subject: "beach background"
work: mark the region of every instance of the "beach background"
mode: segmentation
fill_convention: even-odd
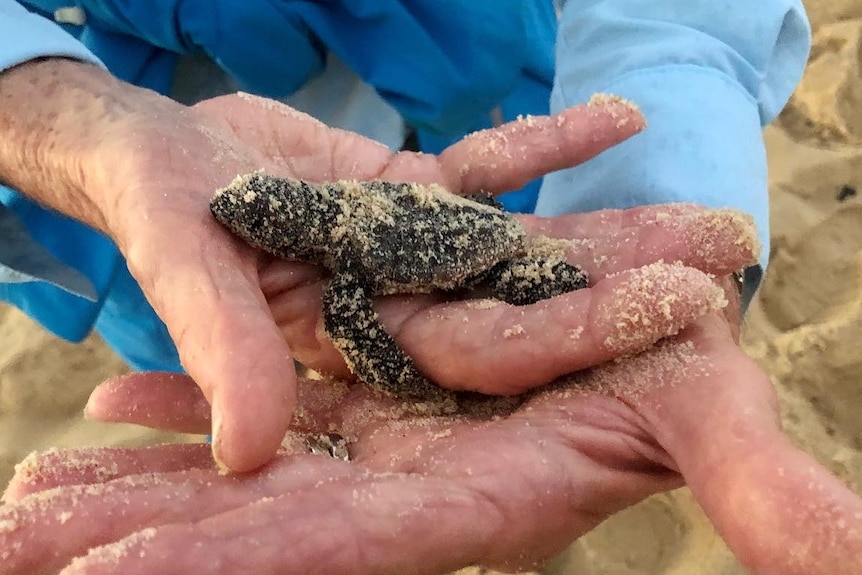
[[[814,30],[814,47],[804,79],[782,116],[764,131],[769,155],[772,222],[771,267],[747,318],[744,336],[745,349],[772,375],[779,394],[785,428],[793,441],[812,454],[858,492],[862,490],[862,364],[862,186],[862,0],[809,0],[806,4]],[[127,446],[166,441],[171,437],[132,426],[109,426],[83,420],[82,409],[90,390],[105,377],[124,371],[122,363],[94,336],[78,346],[56,339],[14,309],[0,308],[0,483],[6,484],[15,464],[32,451],[49,448],[109,444]],[[684,488],[648,500],[608,520],[543,569],[543,575],[746,575]],[[463,573],[488,573],[477,568]]]

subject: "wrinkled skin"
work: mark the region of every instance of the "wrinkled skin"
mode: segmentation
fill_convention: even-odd
[[[264,465],[277,451],[296,406],[295,358],[307,363],[322,351],[331,360],[331,346],[314,344],[311,348],[294,349],[271,303],[278,298],[266,258],[230,234],[212,218],[207,207],[214,190],[230,183],[237,175],[258,171],[315,181],[381,179],[439,184],[455,194],[503,193],[547,172],[578,164],[639,132],[645,126],[642,116],[628,105],[606,99],[549,116],[506,125],[468,137],[436,155],[393,152],[376,142],[329,127],[286,106],[246,95],[225,96],[188,107],[117,79],[96,66],[62,58],[45,58],[22,64],[0,74],[0,120],[7,145],[0,148],[0,167],[4,182],[50,208],[80,220],[107,234],[121,250],[129,269],[176,344],[182,366],[201,388],[211,407],[214,455],[224,467],[243,472]],[[600,357],[584,358],[576,347],[563,349],[553,368],[522,380],[516,372],[499,372],[481,356],[465,370],[450,371],[448,362],[424,365],[430,358],[405,347],[426,375],[448,388],[504,393],[537,386]],[[575,296],[559,298],[557,312],[584,325],[585,306],[594,301],[603,312],[592,323],[607,322],[627,304],[625,298],[613,298],[614,280]],[[669,309],[652,308],[643,318],[656,314],[656,326],[666,330],[702,315],[705,275],[691,268],[679,279],[695,291]],[[459,330],[459,337],[473,337],[473,345],[500,332],[488,332],[491,321],[517,318],[520,314],[490,310],[468,330]],[[295,302],[316,309],[316,275],[307,290],[297,289]],[[555,335],[536,332],[529,345],[551,344]],[[395,340],[407,340],[423,331],[408,327]],[[542,309],[525,308],[526,316],[537,322]],[[605,350],[605,359],[633,350],[617,348]],[[281,274],[308,274],[303,267],[288,267]],[[343,372],[344,361],[337,361],[325,371]],[[302,330],[316,330],[316,325],[303,320]]]
[[[303,441],[291,438],[284,453],[258,472],[239,476],[220,476],[205,445],[53,452],[29,459],[8,490],[0,522],[15,520],[17,529],[0,531],[0,549],[17,549],[0,567],[0,574],[54,572],[91,547],[96,548],[63,573],[113,574],[236,573],[442,573],[474,562],[511,570],[534,566],[615,512],[653,494],[686,483],[737,556],[757,575],[834,575],[857,572],[862,551],[862,502],[807,455],[793,447],[779,430],[775,395],[768,378],[736,347],[738,319],[713,313],[642,355],[581,373],[572,383],[580,389],[542,391],[509,418],[486,422],[420,418],[386,419],[389,404],[368,395],[361,387],[341,387],[335,394],[319,381],[302,383],[299,398],[307,412],[295,432],[335,428],[355,435],[350,462],[308,453]],[[97,418],[134,421],[159,427],[203,431],[208,425],[203,398],[189,378],[139,373],[106,383],[92,396],[88,409]],[[107,485],[95,489],[75,484]]]

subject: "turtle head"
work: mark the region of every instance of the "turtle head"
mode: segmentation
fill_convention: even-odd
[[[210,209],[215,218],[238,236],[251,245],[282,258],[316,261],[321,257],[328,243],[329,233],[336,214],[336,207],[321,187],[297,179],[273,177],[262,172],[254,172],[237,178],[227,186],[218,190],[210,202]]]

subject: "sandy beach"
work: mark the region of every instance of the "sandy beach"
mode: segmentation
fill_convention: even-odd
[[[792,440],[822,462],[858,492],[862,492],[862,358],[858,346],[862,338],[862,9],[860,0],[811,0],[806,2],[814,29],[814,47],[805,78],[784,113],[764,132],[769,156],[772,223],[771,263],[768,275],[748,315],[744,335],[744,347],[772,377],[779,392],[785,429]],[[95,336],[76,346],[53,337],[16,310],[0,307],[0,482],[6,484],[15,464],[35,449],[108,444],[127,446],[166,441],[171,437],[132,426],[109,426],[83,420],[82,409],[90,390],[106,376],[124,371],[123,365]],[[685,488],[648,500],[608,520],[543,569],[545,575],[741,575],[748,573],[726,548]]]

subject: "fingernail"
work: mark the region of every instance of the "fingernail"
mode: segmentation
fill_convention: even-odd
[[[215,407],[215,398],[212,413],[212,450],[213,456],[219,470],[219,474],[224,475],[230,473],[230,468],[224,463],[223,456],[222,427],[222,414],[220,410]]]
[[[617,95],[605,93],[595,93],[590,98],[586,105],[589,107],[598,107],[604,109],[614,109],[621,108],[635,112],[640,113],[640,108],[632,101]]]

